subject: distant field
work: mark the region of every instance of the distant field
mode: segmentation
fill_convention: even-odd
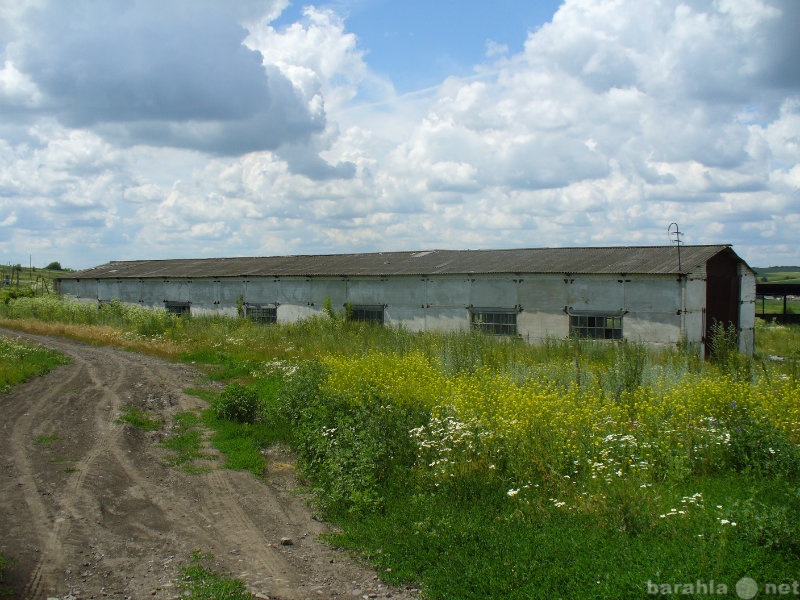
[[[800,283],[800,266],[781,266],[779,267],[754,268],[757,274],[757,281],[765,283]]]
[[[0,265],[0,299],[7,297],[9,292],[13,290],[17,291],[34,289],[38,292],[52,292],[54,289],[53,280],[68,271],[64,270],[59,270],[23,267],[22,269],[17,269],[8,265]]]
[[[800,267],[792,266],[783,266],[779,267],[755,268],[757,275],[757,282],[763,283],[800,284]],[[763,301],[760,297],[756,304],[756,310],[757,314],[780,314],[784,312],[784,308],[783,297],[778,298],[769,298]],[[800,299],[788,299],[786,305],[786,312],[792,314],[796,314],[800,313]]]

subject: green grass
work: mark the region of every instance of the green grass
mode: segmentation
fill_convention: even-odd
[[[756,311],[757,315],[768,314],[783,314],[784,310],[784,304],[782,299],[768,299],[763,301],[760,299],[756,301]],[[800,313],[800,301],[796,300],[789,300],[786,304],[786,314],[796,314]]]
[[[117,419],[116,423],[124,423],[130,425],[135,428],[145,431],[154,431],[160,429],[163,425],[163,420],[159,417],[146,412],[131,406],[126,406],[122,408],[122,415]]]
[[[216,418],[207,410],[202,421],[212,430],[211,443],[224,457],[223,467],[234,470],[245,470],[262,479],[266,468],[266,461],[261,450],[273,444],[276,440],[276,436],[273,430],[268,426],[256,423],[239,423]]]
[[[330,537],[333,543],[360,553],[374,563],[383,577],[394,584],[420,583],[429,598],[446,599],[527,598],[645,598],[647,582],[694,582],[701,580],[726,583],[730,591],[742,576],[751,576],[762,582],[790,582],[795,572],[788,565],[797,563],[796,545],[798,497],[784,485],[777,492],[762,484],[754,486],[750,478],[739,476],[728,478],[705,478],[685,483],[680,489],[666,484],[651,492],[660,496],[665,514],[672,506],[682,508],[681,499],[702,492],[704,506],[687,517],[677,516],[645,520],[634,532],[610,526],[607,519],[566,507],[556,507],[547,494],[528,498],[541,506],[533,513],[518,512],[512,499],[501,493],[458,500],[443,494],[402,495],[389,499],[383,512],[338,517],[343,532]],[[790,540],[780,548],[770,547],[766,540],[749,539],[744,531],[754,514],[737,507],[756,497],[772,509],[787,506],[794,523],[785,530],[773,531],[774,539]],[[736,527],[720,524],[719,515],[740,519]],[[725,506],[725,512],[716,509],[717,504]]]
[[[219,573],[211,565],[214,561],[213,555],[195,551],[192,556],[188,565],[180,567],[181,576],[176,580],[176,584],[181,593],[180,597],[190,600],[253,600],[254,596],[248,592],[243,582]]]
[[[756,340],[756,357],[782,357],[787,367],[788,373],[796,379],[798,375],[797,362],[800,358],[800,326],[794,325],[783,325],[771,323],[765,323],[758,319],[755,332]]]
[[[800,283],[800,267],[792,266],[780,267],[758,268],[754,269],[757,274],[757,278],[758,282],[771,283]]]
[[[64,440],[58,435],[54,434],[53,435],[43,436],[39,436],[35,438],[35,442],[45,449],[51,450],[54,444]]]
[[[161,442],[162,446],[171,452],[166,461],[166,465],[179,467],[188,473],[198,473],[207,471],[208,467],[202,464],[198,465],[198,461],[207,461],[212,460],[216,457],[204,450],[202,427],[202,418],[195,413],[186,411],[175,415],[174,424],[170,434]]]
[[[54,351],[35,345],[27,343],[4,336],[0,336],[0,394],[10,391],[12,387],[20,384],[31,378],[42,374],[68,362],[66,357]]]

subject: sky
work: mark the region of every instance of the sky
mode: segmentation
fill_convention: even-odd
[[[800,265],[800,35],[800,3],[795,0],[493,0],[333,0],[316,4],[279,0],[0,0],[0,263],[44,266],[53,261],[79,270],[114,260],[458,249],[670,244],[670,224],[677,223],[686,244],[728,244],[752,266]]]

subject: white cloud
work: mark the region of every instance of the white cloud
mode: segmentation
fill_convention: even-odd
[[[0,105],[8,107],[0,121],[0,252],[35,248],[62,253],[41,258],[76,267],[124,258],[338,252],[400,249],[667,243],[667,224],[678,220],[688,243],[730,243],[753,264],[800,262],[800,68],[796,28],[800,7],[794,0],[712,1],[567,0],[550,23],[531,31],[522,51],[513,55],[499,42],[488,43],[485,58],[471,77],[449,77],[434,88],[403,96],[369,70],[369,54],[335,11],[309,6],[299,22],[280,28],[272,24],[288,0],[230,5],[207,0],[198,8],[180,1],[166,5],[144,0],[121,4],[81,1],[68,5],[41,3],[27,10],[0,3],[0,32],[7,32],[0,79]],[[74,34],[54,35],[62,23],[72,24]]]

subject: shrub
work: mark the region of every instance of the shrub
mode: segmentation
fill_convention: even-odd
[[[738,352],[738,334],[737,327],[732,323],[725,324],[716,320],[712,326],[708,344],[710,360],[719,365],[722,370],[738,379],[749,381],[752,377],[752,360]]]
[[[217,418],[243,423],[254,423],[258,417],[259,409],[259,398],[256,391],[238,383],[233,383],[226,386],[220,394],[211,402],[211,410]]]
[[[326,386],[327,371],[320,363],[309,360],[294,373],[283,395],[284,411],[294,425],[292,442],[302,467],[318,487],[320,506],[329,513],[373,511],[382,508],[387,494],[405,485],[417,454],[416,444],[408,434],[409,430],[427,421],[430,412],[421,407],[407,407],[392,403],[377,395],[358,397],[354,394],[330,390]]]
[[[800,468],[800,453],[797,446],[789,442],[784,434],[780,431],[764,417],[755,416],[751,410],[732,401],[729,411],[721,420],[730,434],[730,440],[728,444],[729,460],[730,467],[739,472],[750,471],[760,475],[770,475],[795,476]]]
[[[741,534],[746,539],[766,548],[791,553],[798,553],[800,549],[800,523],[798,519],[796,510],[790,510],[790,506],[774,506],[749,498],[742,501],[737,501],[733,508],[738,518]]]

